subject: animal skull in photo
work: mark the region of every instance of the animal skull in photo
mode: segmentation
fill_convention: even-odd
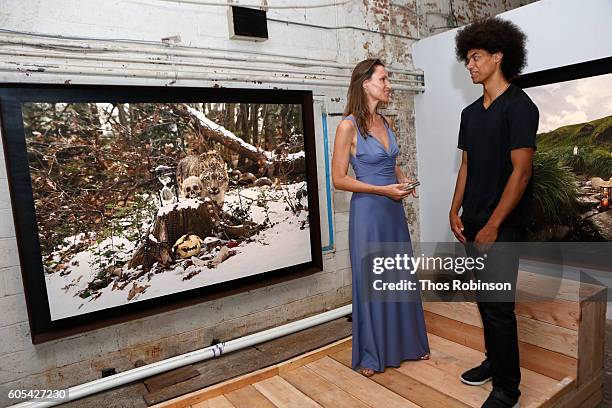
[[[196,235],[191,234],[187,234],[180,237],[174,245],[173,250],[176,255],[182,259],[186,259],[195,256],[199,255],[201,249],[202,239]]]
[[[184,198],[204,198],[204,188],[202,183],[199,177],[195,176],[190,176],[183,181],[181,191],[181,196]]]
[[[177,182],[181,189],[181,194],[182,198],[189,198],[183,185],[190,177],[197,177],[201,181],[203,192],[201,197],[208,197],[222,207],[227,189],[229,180],[226,164],[221,157],[216,151],[210,151],[201,155],[190,155],[185,157],[178,163],[176,172]]]

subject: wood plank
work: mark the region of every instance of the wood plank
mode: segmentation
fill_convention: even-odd
[[[280,408],[320,408],[320,405],[294,387],[289,382],[278,376],[273,377],[253,384],[254,389],[255,388],[276,406]]]
[[[180,368],[151,377],[143,381],[145,384],[149,392],[153,392],[164,388],[187,380],[199,376],[200,372],[195,369],[191,364]]]
[[[558,326],[545,322],[535,320],[521,316],[517,316],[517,323],[518,337],[519,341],[530,344],[571,357],[577,358],[578,354],[578,332],[574,330]]]
[[[598,390],[584,401],[581,403],[580,408],[595,408],[599,406],[599,405],[603,400],[603,388],[602,388]]]
[[[446,394],[437,388],[431,387],[399,372],[394,368],[388,368],[383,372],[377,374],[369,378],[373,381],[422,407],[468,408],[468,405]],[[347,367],[351,368],[352,351],[349,349],[329,356]]]
[[[539,300],[529,300],[523,299],[516,302],[516,313],[525,317],[546,322],[577,331],[580,320],[580,307],[579,303],[558,299],[553,301]]]
[[[275,405],[273,404],[251,385],[247,385],[247,386],[225,394],[225,397],[237,408],[275,408]]]
[[[236,408],[223,396],[218,396],[208,400],[192,405],[192,408]]]
[[[578,354],[578,332],[575,330],[526,317],[516,314],[517,326],[519,340],[531,344],[572,357],[576,358]],[[473,302],[424,302],[423,305],[424,310],[482,329],[482,323],[477,304]],[[574,304],[579,307],[578,303]]]
[[[264,367],[280,364],[292,358],[298,360],[305,354],[319,348],[321,344],[326,344],[349,338],[351,334],[351,323],[345,318],[340,318],[303,331],[291,334],[259,344],[255,347],[251,347],[225,354],[221,357],[192,364],[202,375],[169,387],[143,395],[147,404],[152,405],[198,391],[223,381],[253,372]]]
[[[324,407],[329,408],[368,408],[370,407],[329,381],[320,376],[310,368],[303,366],[291,371],[284,372],[281,376],[296,388]]]
[[[184,399],[190,400],[189,405],[212,397],[233,391],[247,385],[279,374],[280,372],[298,367],[323,356],[351,346],[351,337],[342,339],[323,347],[298,356],[292,359],[258,370],[244,374],[236,378],[207,387],[198,389],[160,403],[155,407],[182,407],[181,402]],[[257,360],[252,362],[244,362],[251,365],[257,364]],[[257,350],[250,350],[251,353]]]
[[[561,395],[572,389],[575,383],[573,378],[568,378],[559,382],[544,376],[531,372],[528,377],[527,372],[530,370],[521,369],[522,377],[521,383],[519,387],[522,394],[520,400],[520,406],[527,408],[538,408],[551,407],[554,401],[559,399]],[[466,361],[467,357],[463,356],[467,348],[459,345],[446,344],[446,352],[442,350],[441,342],[432,337],[430,344],[432,352],[432,358],[426,362],[426,363],[453,375],[455,377],[455,381],[459,382],[459,376],[465,371],[479,364],[483,360],[473,361]],[[493,389],[491,381],[480,387],[487,389],[489,392]],[[530,380],[535,380],[537,383],[531,383]]]
[[[517,282],[517,300],[523,299],[521,293],[526,294],[527,298],[539,297],[543,300],[551,300],[551,293],[555,299],[559,299],[568,301],[581,302],[589,299],[606,289],[601,286],[555,277],[524,271],[519,271]]]
[[[591,395],[603,389],[604,370],[597,374],[589,381],[561,398],[556,405],[555,408],[582,408],[581,404],[587,400]]]
[[[458,321],[474,326],[482,328],[482,321],[478,309],[477,304],[473,302],[423,302],[423,309],[430,312]]]
[[[572,302],[563,300],[545,301],[533,301],[521,300],[516,303],[515,311],[516,315],[574,330],[578,329],[580,318],[580,304],[577,302]],[[423,302],[423,309],[475,326],[482,327],[482,323],[476,302],[432,302]]]
[[[271,366],[221,383],[199,390],[184,395],[161,403],[154,406],[156,408],[182,408],[188,405],[192,405],[220,395],[226,394],[253,383],[278,375],[278,366]]]
[[[567,377],[559,381],[523,367],[521,367],[521,387],[525,386],[545,395],[554,395],[555,397],[551,399],[551,403],[560,398],[565,393],[576,387],[575,379]],[[484,353],[458,344],[438,336],[432,334],[428,334],[430,348],[446,355],[456,358],[459,365],[466,370],[480,364],[485,358]],[[492,385],[490,382],[484,385],[489,389]]]
[[[577,374],[577,360],[571,357],[536,346],[525,342],[519,341],[519,346],[521,362],[521,366],[557,380],[561,380],[566,377],[570,377],[575,378]],[[484,341],[482,329],[426,311],[424,313],[428,332],[479,351],[484,352]]]
[[[311,369],[324,378],[368,405],[372,407],[399,408],[419,408],[417,405],[347,367],[335,360],[329,357],[325,357],[306,366]]]
[[[582,303],[582,318],[578,348],[579,349],[578,370],[578,384],[580,385],[586,382],[603,369],[604,363],[604,346],[607,299],[607,292],[603,291],[596,297]]]
[[[416,361],[404,362],[397,370],[402,373],[432,388],[442,390],[447,394],[469,406],[478,408],[484,403],[490,392],[482,387],[474,387],[466,385],[460,382],[456,374],[449,372],[445,366],[430,364],[426,361]]]
[[[302,355],[296,357],[279,364],[279,373],[283,373],[305,365],[309,363],[320,359],[323,357],[351,347],[352,345],[352,337],[348,337],[337,341],[326,346]]]
[[[271,366],[273,364],[268,363],[262,365],[262,361],[268,362],[271,357],[264,355],[255,348],[251,347],[224,355],[220,358],[210,359],[193,365],[201,374],[201,375],[172,386],[153,392],[148,393],[143,396],[147,404],[151,405],[179,398],[184,395],[191,395],[216,384],[221,383],[229,378],[238,378],[252,373],[263,367]]]

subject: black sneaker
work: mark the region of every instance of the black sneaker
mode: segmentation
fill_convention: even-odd
[[[509,396],[504,392],[498,389],[494,388],[487,399],[481,407],[482,408],[519,408],[518,397],[514,398]]]
[[[463,383],[470,385],[476,386],[485,384],[488,381],[492,379],[491,364],[488,360],[484,360],[481,365],[473,368],[461,374],[460,378]]]

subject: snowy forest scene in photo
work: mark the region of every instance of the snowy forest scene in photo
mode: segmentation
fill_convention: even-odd
[[[51,319],[56,320],[224,282],[229,286],[233,280],[312,261],[302,108],[300,104],[214,103],[24,103],[22,113],[38,233]]]

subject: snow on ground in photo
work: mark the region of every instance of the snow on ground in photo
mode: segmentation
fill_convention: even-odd
[[[113,289],[113,282],[97,292],[96,296],[83,299],[79,295],[95,277],[97,272],[90,264],[98,259],[91,248],[75,255],[67,262],[69,266],[62,276],[56,272],[45,276],[52,320],[60,319],[183,291],[225,282],[230,286],[232,280],[265,272],[288,266],[311,261],[309,228],[300,229],[300,225],[308,216],[307,211],[300,211],[297,216],[288,209],[285,201],[281,199],[269,202],[269,213],[270,221],[277,224],[252,237],[253,242],[243,242],[233,249],[237,254],[227,259],[214,269],[192,265],[184,269],[179,261],[159,273],[147,273],[134,281],[140,287],[149,285],[143,293],[138,293],[129,302],[127,298],[133,283],[129,282],[124,289]],[[115,237],[112,244],[124,244],[123,251],[128,260],[136,245],[128,240]],[[264,208],[257,206],[254,201],[251,206],[251,215],[254,222],[261,223],[265,218]],[[240,193],[242,197],[256,199],[261,190],[257,187],[243,188]],[[305,186],[303,182],[283,186],[294,201],[298,189]],[[225,205],[239,200],[237,189],[227,192]],[[265,194],[282,197],[283,192],[267,189]],[[100,244],[101,249],[110,244],[110,238]],[[123,273],[137,273],[124,266]],[[187,280],[182,279],[198,271],[199,273]]]

